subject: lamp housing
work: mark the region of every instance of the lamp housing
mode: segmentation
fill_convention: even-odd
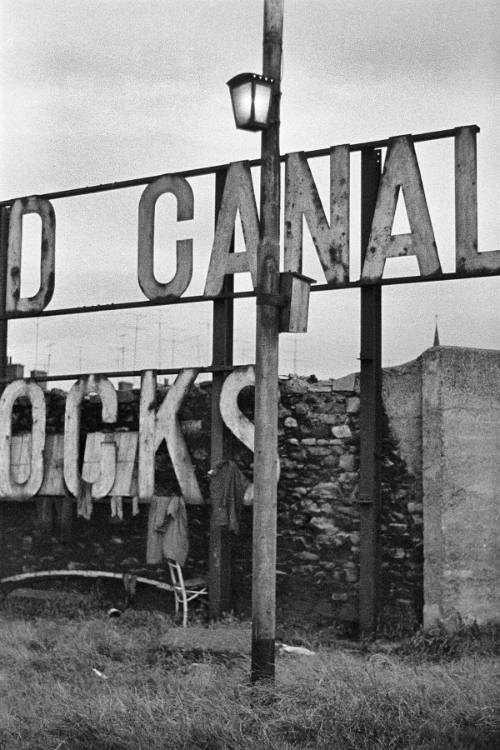
[[[240,73],[227,82],[230,92],[236,127],[243,130],[257,131],[265,129],[268,124],[274,79],[256,73]]]

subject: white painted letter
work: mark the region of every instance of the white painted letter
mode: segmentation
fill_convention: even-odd
[[[149,184],[142,194],[139,205],[138,254],[138,280],[141,288],[147,298],[153,300],[165,300],[180,297],[188,287],[192,276],[193,264],[193,239],[176,241],[176,251],[177,267],[175,276],[167,283],[159,283],[154,275],[154,235],[155,207],[157,199],[164,193],[173,193],[177,199],[177,221],[193,220],[194,199],[192,190],[186,179],[180,176],[172,175],[166,175]]]
[[[27,499],[34,496],[41,487],[44,472],[43,455],[45,440],[46,409],[43,390],[36,384],[18,380],[7,385],[0,399],[0,496],[18,499]],[[11,433],[12,409],[16,400],[21,397],[26,397],[31,401],[32,411],[31,457],[29,474],[25,481],[17,482],[13,479],[11,469]]]
[[[217,219],[214,240],[204,293],[207,296],[214,296],[220,293],[225,275],[246,272],[251,274],[253,286],[257,287],[257,250],[259,242],[259,222],[250,169],[246,162],[236,162],[229,166],[220,209]],[[233,234],[237,210],[239,210],[246,247],[246,252],[230,253],[230,247]]]
[[[253,364],[234,368],[224,381],[221,392],[220,399],[220,414],[226,426],[250,451],[254,452],[254,425],[241,411],[238,406],[238,397],[243,388],[255,385],[255,372]]]
[[[47,200],[34,196],[27,198],[19,199],[14,202],[10,211],[8,249],[8,269],[6,283],[6,311],[35,312],[44,310],[52,298],[54,289],[55,277],[55,214],[51,203]],[[41,233],[40,282],[40,287],[36,295],[28,298],[20,297],[21,279],[22,235],[22,216],[29,213],[36,213],[41,217],[42,225]]]
[[[155,404],[156,379],[152,371],[143,372],[141,388],[139,435],[138,494],[140,499],[149,499],[154,494],[155,476],[155,454],[164,438],[181,492],[186,502],[192,504],[202,504],[203,500],[190,457],[182,433],[177,414],[183,400],[198,373],[195,369],[181,370],[156,413]]]
[[[421,275],[427,277],[441,275],[441,268],[415,151],[411,136],[400,136],[390,140],[379,188],[366,256],[362,271],[362,281],[374,281],[382,278],[386,259],[396,257],[416,255]],[[391,235],[400,187],[403,192],[411,233],[407,234]]]
[[[79,451],[80,437],[81,403],[85,395],[97,393],[101,399],[102,407],[102,421],[106,423],[115,423],[117,418],[117,396],[115,388],[109,380],[100,376],[91,375],[78,380],[69,391],[66,402],[65,419],[64,454],[64,477],[67,488],[75,496],[79,495],[81,479],[79,469]],[[105,471],[101,472],[102,476],[97,477],[92,485],[92,497],[103,497],[108,494],[114,482],[116,471],[116,450],[107,445],[103,459],[106,463]]]
[[[243,388],[255,385],[255,368],[251,365],[235,367],[233,371],[228,375],[223,384],[220,397],[220,414],[226,426],[250,451],[254,452],[254,441],[255,429],[254,425],[241,411],[238,406],[238,396]],[[252,503],[254,495],[254,487],[252,483],[245,492],[245,503]],[[279,481],[280,471],[279,457],[277,455],[277,478]]]
[[[348,144],[331,148],[330,156],[330,225],[326,218],[310,168],[302,152],[288,154],[286,158],[285,187],[285,230],[284,253],[286,271],[302,272],[303,235],[303,217],[304,215],[328,284],[342,284],[349,281],[349,216],[350,154]]]
[[[456,130],[455,139],[455,204],[456,238],[456,273],[493,272],[500,271],[500,250],[478,253],[478,246],[477,177],[476,127],[463,127]]]

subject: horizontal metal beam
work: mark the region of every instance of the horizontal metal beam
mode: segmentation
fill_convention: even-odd
[[[500,270],[491,271],[487,270],[479,270],[481,271],[454,272],[442,273],[436,276],[420,276],[384,278],[371,281],[362,281],[359,279],[354,281],[336,285],[322,284],[318,284],[311,286],[311,292],[316,291],[322,291],[340,289],[346,289],[396,285],[403,284],[417,284],[427,282],[441,282],[453,280],[468,280],[466,279],[500,276]]]
[[[61,308],[39,312],[30,311],[26,312],[0,312],[0,320],[5,319],[19,319],[37,317],[46,317],[87,313],[108,312],[118,311],[128,309],[168,306],[175,304],[186,304],[203,302],[207,303],[217,300],[239,298],[250,298],[255,296],[254,290],[246,292],[239,292],[232,294],[226,294],[222,293],[216,296],[205,296],[201,295],[181,297],[171,300],[166,301],[148,300],[119,303],[110,303],[97,305]]]
[[[174,368],[164,368],[160,369],[150,368],[144,368],[141,370],[131,370],[65,374],[61,375],[46,375],[26,376],[22,378],[0,378],[0,383],[8,383],[14,380],[28,380],[34,382],[41,382],[71,380],[76,380],[87,377],[91,374],[107,378],[126,377],[140,377],[146,371],[152,371],[157,375],[174,375],[186,369],[195,369],[199,374],[206,373],[230,372],[235,368],[225,365],[213,365],[211,366],[197,366],[193,367],[185,366]]]
[[[163,173],[150,176],[79,188],[56,191],[40,194],[39,197],[51,200],[117,190],[145,185],[150,183],[167,173]],[[421,142],[454,137],[457,128],[434,131],[412,135],[413,142]],[[213,166],[168,173],[178,175],[187,178],[207,175],[229,167],[227,163]],[[349,144],[349,151],[356,152],[376,148],[383,148],[389,146],[390,138],[380,140]],[[329,155],[331,146],[326,148],[304,152],[306,159],[316,158]],[[11,205],[14,201],[26,196],[0,201],[0,207]],[[247,160],[250,167],[261,166],[261,159]],[[281,155],[280,162],[285,161],[287,155]],[[470,127],[479,132],[479,127],[475,125]]]
[[[208,303],[216,300],[253,298],[257,294],[253,291],[222,293],[216,297],[203,295],[182,297],[168,301],[150,301],[152,300],[75,307],[69,308],[60,308],[38,312],[31,311],[25,312],[0,312],[0,320],[6,319],[8,320],[60,316],[86,313],[109,312],[131,309],[166,306],[178,304],[187,304],[203,302]],[[362,288],[376,286],[388,286],[402,284],[416,284],[426,282],[438,282],[500,276],[500,271],[481,270],[476,272],[450,272],[431,277],[404,277],[384,278],[369,282],[358,280],[335,285],[325,284],[318,284],[311,286],[311,292],[330,291]]]

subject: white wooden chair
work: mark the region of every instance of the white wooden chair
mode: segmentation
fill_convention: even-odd
[[[183,619],[182,623],[183,627],[187,627],[188,609],[188,603],[199,596],[204,596],[208,595],[206,580],[202,578],[196,578],[184,580],[181,566],[175,560],[167,560],[174,592],[175,602],[175,611],[177,615],[182,604]]]

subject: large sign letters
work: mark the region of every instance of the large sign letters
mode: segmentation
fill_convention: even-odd
[[[367,253],[361,272],[360,284],[378,284],[382,279],[387,258],[413,255],[417,258],[419,273],[414,279],[440,278],[442,271],[412,136],[406,135],[389,139],[383,172],[380,182]],[[345,286],[349,281],[350,230],[350,145],[341,145],[330,148],[329,213],[325,213],[309,164],[302,152],[286,155],[284,215],[284,270],[301,273],[303,262],[303,219],[307,225],[327,283],[332,288]],[[10,213],[7,286],[7,311],[40,312],[47,306],[53,294],[55,266],[55,214],[50,202],[37,196],[14,201]],[[218,213],[203,295],[209,298],[220,294],[225,274],[249,273],[255,290],[257,282],[257,250],[259,243],[259,220],[250,167],[246,161],[229,164],[220,209]],[[194,195],[187,179],[180,175],[164,175],[150,183],[143,192],[139,205],[138,236],[138,283],[145,296],[153,301],[174,302],[186,292],[193,274],[193,239],[184,239],[176,242],[176,271],[172,279],[164,283],[157,280],[154,274],[154,234],[156,201],[163,194],[172,193],[177,201],[177,221],[192,220],[194,215]],[[477,226],[477,199],[476,126],[455,128],[455,193],[456,273],[461,276],[500,273],[500,250],[479,253]],[[21,275],[22,215],[37,212],[42,220],[41,265],[41,282],[39,292],[32,298],[20,298]],[[410,230],[408,234],[391,234],[399,194],[404,197]],[[245,251],[230,252],[237,214],[241,219]]]
[[[83,462],[80,458],[82,401],[85,397],[94,394],[100,398],[102,409],[102,421],[112,426],[117,420],[117,393],[112,383],[104,377],[91,375],[78,380],[69,391],[66,401],[64,436],[45,435],[45,394],[39,385],[20,380],[9,383],[0,399],[0,498],[27,500],[39,493],[79,497],[85,485],[94,500],[109,496],[136,496],[145,502],[155,494],[155,455],[164,440],[179,487],[187,503],[201,505],[204,501],[178,416],[179,409],[198,373],[195,369],[181,370],[160,405],[156,407],[156,375],[151,371],[145,371],[142,376],[139,406],[139,433],[111,431],[87,434]],[[254,425],[239,412],[237,397],[242,388],[255,382],[253,366],[236,367],[226,379],[220,400],[221,415],[229,430],[253,452]],[[32,415],[32,434],[12,436],[12,410],[16,401],[23,397],[30,400]]]

